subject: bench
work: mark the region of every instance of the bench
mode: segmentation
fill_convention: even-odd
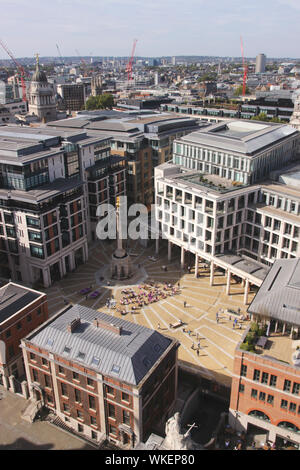
[[[173,328],[178,328],[178,327],[183,325],[183,323],[184,322],[180,321],[176,323],[171,324],[173,323],[170,323],[170,327]]]

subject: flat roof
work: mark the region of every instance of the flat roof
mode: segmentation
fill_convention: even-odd
[[[233,120],[210,125],[180,138],[180,142],[206,146],[219,149],[225,151],[230,151],[243,154],[250,156],[258,153],[267,147],[274,145],[280,141],[293,135],[299,133],[296,129],[289,125],[284,124],[264,123],[264,124],[246,120],[240,121]]]
[[[175,341],[155,331],[131,322],[126,321],[80,305],[73,305],[57,315],[27,336],[26,340],[33,344],[50,352],[94,370],[100,373],[137,386],[145,376],[168,348]],[[76,319],[80,319],[77,326],[72,333],[68,329],[68,325]],[[100,320],[101,325],[95,327],[94,320]]]

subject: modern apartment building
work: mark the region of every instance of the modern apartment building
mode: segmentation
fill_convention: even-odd
[[[57,84],[57,91],[62,99],[58,104],[58,108],[61,110],[70,112],[73,111],[78,111],[84,109],[86,99],[85,88],[84,84],[78,83],[67,83],[63,84]]]
[[[48,311],[47,298],[45,294],[11,282],[0,288],[0,383],[8,390],[25,394],[22,389],[22,381],[26,379],[22,351],[20,348],[21,341],[28,333],[32,331],[48,319]]]
[[[228,272],[228,292],[230,283],[230,275],[234,274],[246,281],[245,303],[247,303],[247,283],[260,286],[270,266],[279,258],[294,258],[300,256],[299,236],[300,224],[300,200],[296,177],[287,184],[280,182],[280,170],[274,173],[276,180],[268,178],[272,168],[284,166],[293,160],[299,134],[288,126],[270,127],[270,134],[259,124],[259,131],[254,124],[254,134],[239,137],[235,127],[229,126],[222,136],[214,138],[215,124],[210,135],[208,128],[184,137],[174,143],[174,152],[173,163],[168,163],[158,166],[155,170],[156,217],[161,235],[169,241],[169,260],[172,254],[172,245],[180,246],[181,250],[181,262],[184,266],[185,251],[195,255],[196,273],[199,257],[211,262],[211,282],[213,283],[214,266],[218,266]],[[253,154],[245,151],[245,146],[254,150]],[[264,184],[258,181],[265,177]]]
[[[74,305],[64,309],[30,334],[22,341],[23,355],[31,399],[44,405],[69,427],[95,441],[100,441],[104,436],[113,442],[129,447],[134,447],[138,442],[146,440],[150,433],[159,427],[169,415],[176,400],[177,378],[177,341],[145,327],[78,305]]]
[[[97,111],[93,112],[81,112],[77,118],[58,121],[49,123],[49,126],[86,129],[90,135],[98,136],[103,134],[111,136],[112,141],[111,148],[113,154],[121,155],[126,158],[128,172],[127,177],[127,193],[129,204],[138,202],[150,206],[154,199],[154,185],[153,179],[155,166],[172,159],[173,140],[197,129],[202,125],[196,119],[184,118],[164,113],[142,112]]]
[[[107,136],[89,137],[85,131],[49,129],[45,127],[32,129],[6,126],[0,130],[0,262],[0,277],[8,278],[34,286],[39,284],[48,287],[55,281],[60,279],[68,272],[73,270],[88,259],[88,243],[92,238],[92,233],[95,222],[93,206],[99,202],[110,201],[125,191],[125,168],[121,166],[120,158],[117,163],[110,156],[110,140]]]
[[[243,348],[244,344],[249,341],[249,331],[246,332],[236,350],[235,355],[231,394],[229,419],[231,426],[235,429],[260,436],[261,442],[269,440],[281,448],[285,444],[300,449],[300,360],[299,343],[300,321],[299,317],[300,293],[299,285],[300,273],[300,258],[289,260],[277,260],[274,264],[248,309],[252,319],[265,329],[265,336],[255,339],[255,351],[248,351]]]

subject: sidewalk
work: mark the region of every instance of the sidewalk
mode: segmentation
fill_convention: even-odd
[[[63,431],[44,421],[37,421],[31,424],[23,420],[21,416],[23,411],[25,410],[29,402],[23,398],[6,391],[1,385],[0,388],[0,421],[0,426],[1,430],[0,437],[0,450],[94,450],[96,449],[84,441]]]

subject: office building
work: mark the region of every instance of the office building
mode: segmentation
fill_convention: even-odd
[[[26,283],[32,286],[40,285],[47,287],[88,260],[88,242],[92,239],[97,221],[94,208],[101,202],[114,202],[116,197],[126,192],[126,171],[122,163],[122,157],[110,156],[110,138],[106,136],[89,136],[86,131],[69,129],[60,130],[44,128],[18,128],[4,125],[0,131],[0,275],[4,278]]]
[[[265,73],[266,67],[266,58],[265,54],[260,53],[262,54],[257,55],[256,60],[255,73],[257,74],[261,73]]]
[[[231,426],[238,431],[244,431],[257,436],[261,444],[268,440],[276,444],[277,448],[285,445],[300,448],[299,420],[300,410],[300,370],[299,333],[300,321],[299,316],[300,294],[299,284],[300,274],[300,258],[287,260],[277,260],[274,264],[248,309],[252,320],[257,323],[264,332],[264,336],[253,336],[253,332],[247,331],[235,352],[229,419]],[[250,335],[253,339],[254,350],[250,351],[243,346],[250,341]]]
[[[67,111],[69,112],[83,110],[85,106],[86,96],[85,89],[85,85],[82,83],[66,83],[62,84],[57,84],[57,92],[61,98],[58,105],[58,109],[62,111]]]
[[[268,271],[276,259],[295,258],[300,256],[299,236],[300,232],[300,201],[297,174],[297,164],[285,170],[270,171],[272,167],[283,167],[294,158],[299,134],[289,126],[266,127],[260,125],[250,137],[247,133],[239,138],[233,127],[225,125],[225,133],[218,133],[219,128],[224,129],[224,124],[209,127],[175,141],[173,163],[166,163],[155,168],[155,188],[156,216],[161,236],[168,240],[168,258],[171,259],[173,245],[181,248],[181,265],[184,266],[186,252],[194,255],[196,276],[200,258],[210,262],[210,281],[212,286],[214,281],[214,271],[216,267],[223,269],[227,274],[226,293],[230,293],[230,279],[233,274],[243,280],[245,289],[244,301],[247,305],[249,285],[260,286]]]
[[[145,441],[152,432],[164,424],[175,403],[177,384],[177,341],[145,327],[75,304],[59,312],[22,341],[23,354],[30,394],[32,401],[40,402],[56,415],[65,425],[88,438],[98,442],[106,438],[119,445],[132,448],[141,441]]]

